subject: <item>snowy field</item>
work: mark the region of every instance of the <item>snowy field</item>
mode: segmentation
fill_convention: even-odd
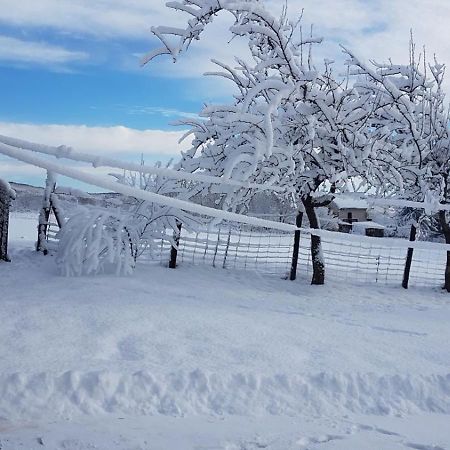
[[[171,450],[197,449],[249,450],[329,449],[334,450],[450,450],[450,296],[437,288],[400,289],[377,286],[366,287],[331,282],[322,288],[248,272],[185,265],[174,271],[155,265],[141,265],[133,277],[114,278],[107,276],[76,278],[59,277],[53,258],[33,253],[36,219],[25,213],[12,215],[11,224],[10,264],[0,263],[2,286],[0,313],[0,450],[31,449]]]

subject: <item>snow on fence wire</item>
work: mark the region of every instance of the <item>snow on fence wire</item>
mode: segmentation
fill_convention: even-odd
[[[217,229],[190,233],[182,229],[178,251],[178,263],[197,265],[205,264],[220,268],[249,270],[288,278],[292,262],[294,234],[275,230],[245,227],[239,228],[225,226]],[[326,279],[331,280],[358,283],[375,283],[401,286],[405,265],[407,252],[406,241],[400,246],[397,239],[387,238],[360,239],[360,236],[335,233],[328,233],[322,236],[323,251],[326,267]],[[428,286],[437,287],[443,284],[447,249],[444,245],[432,244],[428,247],[415,248],[410,277],[410,286]],[[312,274],[309,231],[302,230],[301,235],[297,273],[300,278],[308,280]],[[144,263],[158,260],[163,266],[169,263],[171,244],[162,240],[157,251],[152,254],[144,253],[139,261]]]
[[[447,246],[438,244],[422,242],[410,243],[404,240],[389,238],[367,238],[357,235],[323,232],[322,237],[322,245],[326,268],[326,279],[356,283],[375,283],[387,285],[402,285],[408,245],[420,246],[414,249],[409,285],[437,287],[443,285],[444,280]],[[205,265],[222,268],[246,270],[288,278],[290,273],[294,242],[294,234],[271,229],[246,226],[226,225],[218,228],[191,233],[182,228],[178,251],[178,264]],[[301,233],[297,273],[300,278],[309,280],[312,275],[312,267],[310,251],[310,232],[302,229]],[[155,261],[167,267],[170,259],[171,245],[167,240],[162,240],[152,252],[145,250],[139,258],[138,263],[148,264]],[[48,232],[49,248],[56,248],[59,225],[51,217]]]
[[[286,274],[289,270],[292,254],[293,232],[296,226],[218,210],[119,184],[103,176],[87,174],[73,167],[66,167],[56,162],[33,155],[35,153],[91,163],[96,167],[103,165],[114,167],[124,167],[125,163],[114,160],[104,160],[76,152],[66,147],[50,147],[0,136],[0,153],[21,161],[115,192],[164,205],[224,220],[234,220],[244,224],[260,227],[270,227],[271,232],[256,231],[244,232],[247,228],[229,231],[224,245],[223,238],[223,231],[196,233],[195,238],[183,235],[180,242],[180,254],[182,262],[191,258],[193,263],[210,262],[211,247],[215,249],[212,264],[218,266],[222,259],[222,267],[248,268],[271,273]],[[380,240],[366,245],[360,240],[342,239],[335,234],[325,235],[321,233],[328,278],[349,279],[355,281],[387,283],[400,283],[406,256],[406,245],[396,245],[394,240]],[[430,245],[429,249],[414,242],[415,251],[410,280],[411,284],[428,285],[437,285],[443,281],[447,246]],[[301,233],[298,273],[307,275],[311,274],[311,263],[309,255],[310,230]],[[396,206],[408,206],[433,210],[450,210],[450,205],[437,205],[425,203],[410,202],[402,200]],[[198,175],[169,171],[164,175],[176,178],[196,177],[196,181],[201,181]],[[234,181],[202,176],[203,182],[237,185]],[[167,259],[165,247],[170,251],[170,246],[161,243],[160,259]],[[270,186],[264,187],[246,185],[244,186],[273,190],[278,188]],[[142,167],[136,168],[134,165],[128,169],[143,171]],[[155,169],[147,168],[148,172],[155,173]]]

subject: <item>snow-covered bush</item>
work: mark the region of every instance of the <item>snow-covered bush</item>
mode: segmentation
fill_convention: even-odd
[[[59,242],[57,261],[61,272],[66,275],[86,275],[102,273],[115,273],[121,275],[127,275],[132,273],[139,258],[144,252],[152,253],[156,245],[160,245],[162,239],[175,246],[179,223],[189,230],[194,229],[203,219],[175,208],[137,199],[132,197],[119,196],[114,203],[110,202],[108,209],[95,206],[82,207],[71,217],[58,234]],[[111,174],[119,183],[164,195],[189,200],[197,191],[193,188],[187,189],[185,183],[166,179],[155,175],[126,171],[122,174]]]
[[[118,212],[96,208],[80,208],[66,223],[58,233],[59,241],[57,263],[61,273],[68,276],[89,275],[113,272],[118,275],[127,275],[133,272],[135,265],[139,242],[135,230],[129,224],[126,217]]]

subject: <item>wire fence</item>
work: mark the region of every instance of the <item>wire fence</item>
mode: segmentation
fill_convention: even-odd
[[[291,268],[293,252],[294,235],[273,230],[261,229],[237,229],[228,227],[212,230],[206,230],[192,233],[182,230],[178,248],[178,264],[205,265],[221,268],[249,270],[288,278]],[[398,245],[397,240],[389,238],[373,238],[369,240],[346,234],[332,233],[322,239],[322,248],[326,271],[326,280],[347,281],[355,283],[376,283],[386,285],[401,285],[406,261],[407,247]],[[446,247],[433,244],[427,249],[415,249],[410,276],[410,286],[441,286],[444,282],[446,255]],[[310,249],[311,234],[306,231],[301,231],[297,273],[300,278],[309,279],[312,275],[312,265]],[[158,261],[163,265],[167,265],[170,257],[171,245],[166,241],[161,241],[156,252],[142,256],[141,262]]]
[[[198,265],[209,265],[218,268],[246,270],[288,278],[290,273],[294,247],[294,234],[265,228],[253,228],[249,226],[225,226],[218,228],[194,232],[189,232],[182,228],[178,248],[177,264]],[[344,281],[367,284],[401,285],[405,268],[407,249],[404,243],[392,238],[377,238],[363,239],[358,235],[330,233],[321,238],[327,280]],[[414,252],[409,281],[410,286],[438,287],[444,284],[447,249],[444,245],[431,243],[425,248],[415,248]],[[300,234],[300,241],[297,271],[298,277],[306,280],[312,278],[312,265],[310,248],[311,234],[303,229]],[[146,250],[139,258],[138,262],[144,264],[159,262],[163,266],[168,266],[172,245],[166,240],[161,240],[151,252]],[[51,248],[56,248],[58,225],[51,220],[48,231],[48,240]]]

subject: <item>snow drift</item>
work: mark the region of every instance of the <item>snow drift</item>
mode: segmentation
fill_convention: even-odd
[[[45,373],[29,374],[19,373],[0,376],[0,415],[7,419],[24,418],[51,417],[56,419],[69,418],[84,414],[93,415],[109,413],[135,415],[168,415],[172,416],[195,415],[318,415],[354,413],[381,415],[426,412],[450,414],[450,374],[421,376],[405,375],[385,375],[354,373],[319,373],[315,375],[295,376],[284,374],[268,376],[246,373],[223,375],[196,370],[190,372],[182,371],[160,376],[144,371],[128,374],[122,374],[105,371],[87,372],[68,371],[60,375]]]

